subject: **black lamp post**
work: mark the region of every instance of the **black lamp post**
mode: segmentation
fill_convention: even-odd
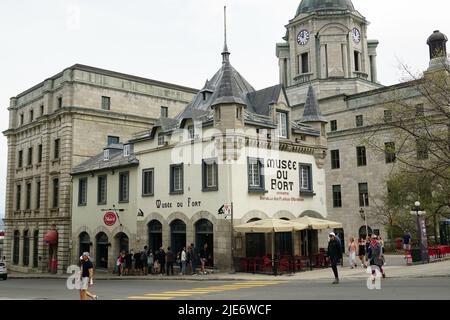
[[[421,203],[418,201],[416,201],[413,208],[412,209],[411,214],[416,215],[416,220],[418,231],[418,239],[421,256],[422,263],[428,262],[428,249],[425,245],[426,239],[423,239],[422,235],[423,235],[420,219],[420,216],[424,215],[426,213],[421,207]]]
[[[369,234],[368,235],[368,230],[367,217],[365,212],[363,208],[361,208],[359,212],[361,216],[362,220],[363,218],[365,222],[366,235],[366,239],[367,237]]]

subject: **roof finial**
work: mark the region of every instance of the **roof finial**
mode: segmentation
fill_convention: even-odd
[[[230,52],[228,51],[227,40],[227,28],[226,11],[227,7],[225,6],[224,6],[224,48],[222,53],[223,59],[223,63],[229,62],[229,60]]]

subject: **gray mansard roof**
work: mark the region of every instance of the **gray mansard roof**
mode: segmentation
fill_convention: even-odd
[[[182,112],[174,118],[160,118],[151,130],[149,137],[154,138],[158,128],[163,133],[169,134],[178,128],[183,127],[186,121],[190,119],[197,121],[202,122],[203,126],[211,125],[214,120],[214,107],[218,105],[229,104],[238,104],[244,107],[244,123],[267,128],[276,128],[277,124],[271,115],[271,109],[273,105],[278,103],[281,95],[285,95],[283,96],[289,107],[289,102],[282,85],[280,84],[260,90],[255,90],[249,83],[230,63],[228,50],[224,48],[222,66],[210,80],[207,80],[204,86]],[[299,132],[315,135],[316,131],[306,124],[300,124],[299,121],[304,119],[300,119],[292,124],[292,128]],[[312,106],[311,114],[306,113],[306,122],[310,122],[319,119],[318,121],[325,121],[321,115],[317,103],[316,107]]]
[[[104,160],[104,154],[103,152],[93,157],[74,167],[72,171],[72,175],[76,175],[81,174],[97,171],[133,166],[137,166],[139,162],[136,158],[133,153],[126,157],[123,156],[123,144],[113,144],[104,149],[109,149],[109,160]]]
[[[301,122],[305,123],[310,122],[327,122],[325,118],[322,115],[319,107],[319,103],[313,87],[310,85],[308,89],[306,102],[304,108],[303,119],[302,117]]]

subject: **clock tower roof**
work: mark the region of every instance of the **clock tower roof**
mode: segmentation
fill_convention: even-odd
[[[296,16],[302,13],[311,13],[317,11],[333,10],[333,11],[337,10],[346,11],[355,11],[354,7],[351,0],[302,0],[298,8]]]

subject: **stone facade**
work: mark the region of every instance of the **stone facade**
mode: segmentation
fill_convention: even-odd
[[[18,264],[8,263],[12,271],[35,272],[47,272],[50,267],[49,248],[43,242],[44,235],[55,226],[59,236],[57,255],[58,271],[63,273],[69,262],[69,253],[71,234],[71,168],[96,154],[100,148],[106,146],[109,136],[118,137],[122,140],[128,140],[135,134],[148,128],[160,115],[161,106],[167,107],[169,115],[177,114],[190,100],[197,90],[81,65],[75,65],[11,99],[9,129],[4,132],[8,140],[8,160],[5,225],[6,233],[4,251],[8,261],[12,262],[13,248],[14,244],[13,235],[16,230],[20,232],[19,259]],[[38,231],[38,251],[31,247],[28,267],[23,262],[24,233],[27,229],[31,235]],[[59,199],[56,207],[53,203],[53,181],[58,178]],[[27,201],[26,184],[31,182],[31,201]],[[109,109],[102,105],[102,97],[109,97]],[[21,185],[20,205],[17,204],[17,185]],[[19,166],[19,151],[22,151],[22,166]],[[31,148],[32,158],[28,163],[28,149]],[[34,255],[38,255],[38,263],[33,265]],[[55,144],[59,151],[55,156]],[[40,207],[37,208],[39,194]],[[38,150],[42,145],[42,153]],[[59,144],[54,143],[59,138]]]
[[[377,81],[376,51],[377,41],[367,39],[368,22],[351,4],[343,10],[330,7],[319,10],[299,10],[308,3],[303,0],[296,16],[286,27],[287,33],[286,42],[276,45],[280,69],[280,81],[287,85],[286,91],[293,108],[294,118],[300,116],[304,111],[305,96],[309,86],[313,86],[318,96],[321,110],[327,121],[328,156],[326,160],[326,188],[327,210],[330,219],[344,223],[344,230],[337,230],[344,234],[345,244],[351,236],[358,237],[361,231],[365,232],[365,221],[360,213],[361,207],[366,214],[368,227],[373,231],[378,230],[383,238],[387,238],[386,230],[375,216],[376,206],[382,204],[381,200],[387,191],[387,177],[399,168],[399,163],[387,163],[384,153],[367,145],[366,139],[373,133],[373,125],[383,123],[384,113],[387,104],[397,101],[411,105],[427,103],[416,89],[414,81],[387,87],[381,86]],[[383,151],[385,142],[395,142],[400,145],[392,131],[388,129],[384,131],[378,131],[373,139]],[[309,73],[302,74],[296,58],[305,52],[309,53]],[[368,205],[360,202],[358,184],[368,183]],[[342,206],[335,208],[333,202],[333,186],[341,186]],[[366,165],[358,166],[356,147],[366,146]],[[297,37],[302,30],[307,30],[311,36],[306,44],[297,42]],[[331,151],[339,151],[340,168],[332,168]],[[354,27],[360,31],[360,40],[353,35]],[[357,124],[356,116],[362,117],[362,125]],[[355,66],[356,58],[360,61],[359,72]],[[342,46],[342,52],[336,51],[336,45]],[[352,53],[359,52],[358,58]]]

